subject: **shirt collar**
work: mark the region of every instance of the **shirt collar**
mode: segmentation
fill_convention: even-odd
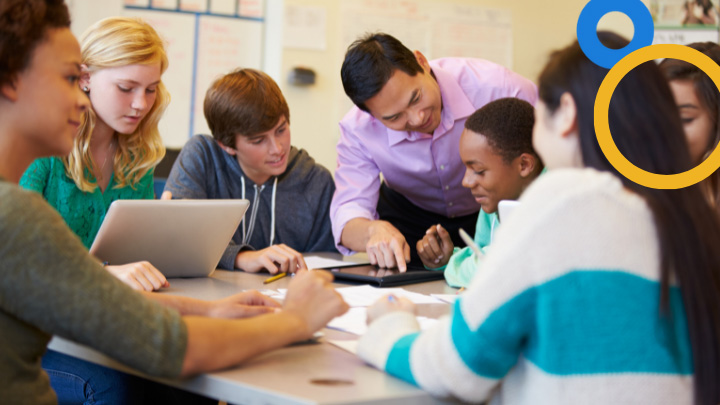
[[[449,131],[457,121],[468,117],[476,110],[453,75],[436,65],[432,67],[432,71],[439,86],[443,105],[441,116],[441,121],[433,135],[416,132],[402,131],[387,129],[389,145],[392,146],[406,140],[413,141],[433,136],[438,137],[443,135]]]

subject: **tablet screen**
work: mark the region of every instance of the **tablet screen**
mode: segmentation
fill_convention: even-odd
[[[334,268],[329,269],[337,281],[348,281],[372,284],[380,286],[386,286],[408,284],[441,279],[443,278],[443,272],[424,269],[410,269],[405,272],[401,272],[396,268],[390,269],[382,268],[372,265],[361,265],[357,266]]]
[[[400,274],[400,271],[396,268],[391,269],[383,268],[379,268],[373,265],[361,265],[359,266],[350,266],[334,268],[328,269],[334,273],[339,273],[359,275],[371,277],[383,277],[393,275]]]

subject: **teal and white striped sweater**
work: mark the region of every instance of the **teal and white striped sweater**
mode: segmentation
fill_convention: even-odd
[[[651,211],[639,196],[626,190],[614,175],[587,169],[558,169],[550,172],[531,185],[520,200],[524,203],[496,234],[492,250],[469,288],[456,303],[451,314],[430,330],[421,333],[413,316],[402,312],[390,313],[375,321],[360,341],[358,353],[368,363],[415,384],[438,396],[455,396],[468,401],[490,400],[491,404],[603,404],[642,403],[692,404],[692,358],[685,316],[679,288],[671,287],[669,311],[664,315],[660,313],[659,246]]]

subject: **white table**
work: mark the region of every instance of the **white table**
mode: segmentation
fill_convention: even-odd
[[[193,378],[180,380],[166,380],[148,377],[121,364],[96,351],[75,343],[55,337],[48,346],[52,349],[76,357],[234,404],[434,404],[448,402],[433,398],[420,389],[366,365],[356,356],[320,339],[320,343],[300,344],[282,348],[254,358],[239,366],[222,371],[202,374]],[[204,299],[218,299],[247,289],[286,288],[290,281],[290,276],[264,286],[262,282],[269,275],[217,270],[210,277],[191,279],[170,279],[171,287],[160,293],[181,295]],[[446,285],[444,281],[434,281],[419,284],[404,286],[407,290],[428,294],[432,293],[453,294],[456,290]],[[420,315],[438,317],[450,311],[447,304],[428,304],[418,306]],[[324,328],[325,337],[330,339],[349,340],[358,339],[356,335]]]

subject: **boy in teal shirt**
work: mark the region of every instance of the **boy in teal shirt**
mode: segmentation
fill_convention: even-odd
[[[525,189],[543,170],[543,163],[532,147],[532,131],[534,123],[534,109],[528,102],[515,98],[503,98],[489,103],[472,114],[465,123],[465,129],[460,140],[460,157],[467,168],[462,183],[463,187],[469,188],[481,208],[477,221],[474,242],[484,253],[491,243],[493,233],[499,224],[497,212],[498,203],[502,200],[517,200]],[[461,248],[453,246],[450,234],[439,224],[428,229],[424,238],[417,243],[417,251],[425,266],[430,269],[443,270],[448,284],[454,287],[467,287],[480,265],[480,261],[469,247]]]

